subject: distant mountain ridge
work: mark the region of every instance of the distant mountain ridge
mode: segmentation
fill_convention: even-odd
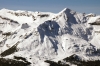
[[[18,43],[17,47],[17,51],[4,57],[9,58],[14,58],[14,56],[19,56],[24,57],[29,61],[31,62],[33,66],[37,65],[39,66],[39,63],[41,65],[41,63],[45,64],[44,61],[45,60],[49,60],[58,61],[74,54],[77,54],[81,59],[88,60],[96,60],[100,59],[100,42],[99,44],[100,38],[100,28],[99,24],[100,20],[100,15],[91,14],[79,13],[68,8],[65,8],[60,12],[56,14],[48,12],[38,12],[26,11],[22,11],[20,10],[16,11],[5,9],[1,9],[0,12],[0,54],[13,46],[17,43]]]

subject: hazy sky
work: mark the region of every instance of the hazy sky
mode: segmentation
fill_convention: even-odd
[[[61,11],[61,10],[65,8],[69,8],[75,11],[83,13],[83,12],[88,13],[95,13],[100,15],[100,0],[0,0],[0,9],[5,8],[13,10],[25,10],[36,11],[51,12],[57,13]]]

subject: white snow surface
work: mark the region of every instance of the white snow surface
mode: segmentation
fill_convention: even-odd
[[[91,25],[88,23],[92,23],[99,19],[100,21],[100,16],[88,16],[93,14],[85,14],[76,12],[68,8],[65,8],[65,9],[58,13],[54,14],[55,13],[45,12],[38,12],[26,11],[22,11],[20,10],[16,11],[5,9],[1,9],[0,12],[0,53],[1,53],[11,47],[18,42],[19,42],[18,46],[16,47],[20,50],[19,51],[5,57],[9,58],[13,58],[13,56],[21,56],[25,58],[32,63],[31,66],[48,66],[50,65],[44,62],[46,60],[51,60],[56,61],[61,60],[66,57],[71,56],[69,55],[75,54],[79,55],[82,59],[87,60],[95,60],[100,59],[100,26],[98,25]],[[6,35],[4,35],[4,33],[8,33],[9,32],[12,34],[8,36]]]

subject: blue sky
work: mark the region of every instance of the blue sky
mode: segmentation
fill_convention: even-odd
[[[61,11],[63,9],[68,7],[69,8],[75,11],[83,13],[85,12],[86,13],[95,13],[100,15],[100,0],[0,0],[0,9],[5,8],[13,10],[23,10],[36,11],[51,12],[57,13]]]

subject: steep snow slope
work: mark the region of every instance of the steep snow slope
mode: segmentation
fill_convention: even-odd
[[[40,12],[22,11],[16,11],[5,9],[0,10],[0,53],[1,53],[6,50],[13,46],[14,44],[18,43],[17,49],[19,50],[17,51],[12,54],[5,57],[12,58],[15,56],[20,56],[24,57],[29,61],[33,64],[31,65],[41,66],[45,64],[48,65],[42,61],[49,59],[56,61],[60,60],[73,54],[78,54],[81,58],[86,60],[93,59],[93,60],[100,59],[99,57],[100,53],[100,42],[99,44],[100,36],[100,26],[98,25],[93,25],[89,24],[92,23],[96,22],[99,23],[100,21],[100,16],[97,16],[93,14],[90,14],[78,13],[69,9],[70,8],[66,8],[57,14],[46,12]]]

